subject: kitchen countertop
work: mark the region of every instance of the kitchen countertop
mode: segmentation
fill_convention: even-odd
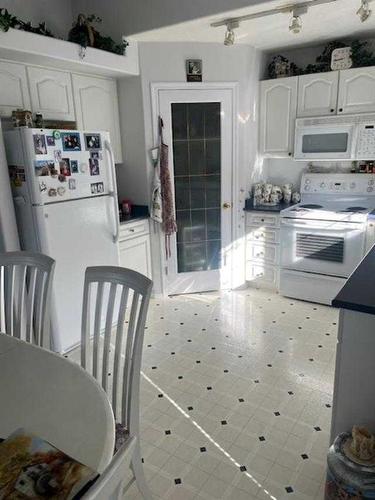
[[[149,215],[132,215],[126,218],[120,218],[120,223],[121,225],[126,224],[140,220],[147,219],[149,218]]]
[[[131,210],[131,215],[129,216],[120,216],[120,224],[125,224],[130,223],[135,221],[149,218],[149,211],[148,206],[144,205],[132,205]]]
[[[333,306],[375,315],[375,282],[374,278],[375,264],[375,244],[372,248],[362,260],[348,279],[346,283],[332,302]]]
[[[272,206],[268,206],[258,205],[254,207],[253,205],[253,201],[252,199],[248,199],[246,200],[245,201],[245,206],[244,211],[252,212],[253,211],[269,212],[274,213],[278,213],[282,210],[290,207],[294,205],[294,203],[286,203],[282,202],[277,205]]]

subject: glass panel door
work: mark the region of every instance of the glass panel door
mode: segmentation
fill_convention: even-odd
[[[176,207],[176,216],[178,228],[177,237],[177,267],[179,273],[220,269],[221,231],[221,147],[220,102],[200,103],[171,103],[174,170],[174,180]]]
[[[159,92],[159,111],[164,123],[164,138],[169,147],[170,170],[173,180],[177,227],[177,232],[171,239],[172,258],[165,260],[165,280],[167,293],[189,293],[230,287],[230,277],[228,257],[232,242],[232,135],[233,131],[232,94],[230,89],[216,90],[163,90]]]

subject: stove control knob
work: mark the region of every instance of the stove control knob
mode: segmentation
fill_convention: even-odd
[[[368,181],[368,185],[373,185],[374,183],[374,179],[373,181],[372,179]]]
[[[372,187],[368,187],[367,190],[367,192],[371,192],[375,189]]]
[[[350,185],[350,189],[355,189],[356,185],[355,181],[354,183],[353,181]]]
[[[305,183],[304,189],[307,191],[308,191],[312,188],[311,187],[310,185],[306,185]]]
[[[311,181],[308,177],[306,180],[305,178],[305,183],[308,184],[312,183],[311,182]]]
[[[324,189],[326,188],[326,186],[325,182],[321,182],[320,185],[321,188]]]

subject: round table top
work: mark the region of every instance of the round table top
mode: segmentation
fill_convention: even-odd
[[[113,413],[107,395],[93,377],[76,364],[62,356],[0,333],[0,438],[6,438],[17,429],[22,427],[44,439],[75,459],[99,472],[103,471],[113,457],[115,434],[115,425]]]

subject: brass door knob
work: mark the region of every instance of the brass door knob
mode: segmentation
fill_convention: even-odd
[[[224,209],[228,209],[231,208],[231,203],[225,202],[224,202],[222,206]]]

